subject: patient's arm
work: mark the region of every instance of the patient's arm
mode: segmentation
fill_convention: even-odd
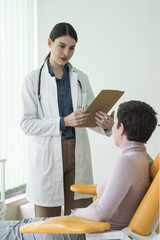
[[[103,193],[103,192],[108,180],[108,176],[106,176],[103,181],[101,181],[97,186],[97,190],[96,188],[98,198],[100,198]]]
[[[106,178],[98,188],[98,195],[99,193],[98,199],[86,208],[80,208],[73,210],[72,214],[70,215],[80,217],[91,220],[100,221],[105,221],[110,218],[117,208],[128,192],[132,184],[132,174],[130,174],[134,167],[130,162],[126,161],[123,156],[122,160],[121,157],[117,162],[110,175],[108,179]]]

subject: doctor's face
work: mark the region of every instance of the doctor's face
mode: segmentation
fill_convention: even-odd
[[[49,37],[48,41],[48,45],[51,49],[50,61],[54,64],[58,65],[62,65],[63,66],[70,60],[73,55],[75,49],[76,43],[76,41],[71,37],[67,35],[68,36],[63,36],[58,38],[53,42]]]

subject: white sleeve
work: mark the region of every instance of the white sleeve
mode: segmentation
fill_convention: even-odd
[[[41,136],[44,137],[51,136],[60,135],[60,117],[58,116],[55,118],[43,118],[39,116],[40,106],[38,101],[38,97],[36,92],[36,88],[31,77],[27,76],[24,83],[22,90],[22,116],[20,124],[20,126],[24,133],[27,135]]]

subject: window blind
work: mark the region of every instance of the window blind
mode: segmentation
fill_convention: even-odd
[[[5,178],[5,190],[16,188],[26,183],[28,152],[28,138],[24,136],[20,128],[21,108],[21,93],[23,81],[26,74],[33,69],[34,63],[34,0],[0,0],[0,76],[0,159],[4,158],[7,159],[5,171],[6,171]]]

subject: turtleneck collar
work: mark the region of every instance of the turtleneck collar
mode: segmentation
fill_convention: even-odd
[[[132,141],[127,141],[129,142],[122,143],[120,146],[120,147],[122,154],[126,154],[127,152],[138,151],[146,151],[146,146],[145,148],[144,143],[140,142]]]

